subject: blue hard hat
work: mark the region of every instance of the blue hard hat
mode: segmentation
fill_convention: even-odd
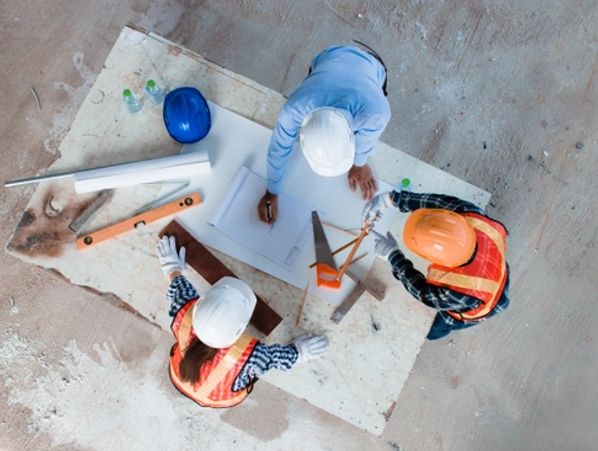
[[[211,117],[209,108],[206,100],[200,92],[200,91],[192,87],[180,87],[168,93],[164,100],[163,109],[163,117],[166,128],[171,137],[178,142],[186,144],[197,142],[206,136],[210,129],[211,125]]]

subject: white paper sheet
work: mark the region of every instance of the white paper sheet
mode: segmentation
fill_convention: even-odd
[[[279,201],[281,206],[279,218],[273,225],[267,224],[259,220],[256,213],[256,206],[266,190],[266,180],[251,171],[245,166],[241,166],[238,171],[222,201],[219,209],[211,222],[217,229],[256,252],[291,271],[303,246],[309,228],[311,209],[292,198],[283,194],[279,194]]]

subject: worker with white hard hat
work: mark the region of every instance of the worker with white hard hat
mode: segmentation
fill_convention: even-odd
[[[380,57],[371,49],[347,45],[327,48],[313,59],[308,76],[291,95],[283,107],[272,135],[267,156],[267,190],[258,205],[258,215],[263,222],[274,223],[278,214],[278,197],[288,162],[295,142],[297,141],[308,164],[315,173],[324,177],[334,177],[348,174],[348,183],[351,190],[360,189],[364,199],[371,199],[377,190],[377,183],[367,161],[390,119],[390,107],[386,97],[386,68]]]
[[[175,236],[164,236],[157,242],[156,249],[162,270],[171,281],[167,295],[170,302],[169,315],[174,318],[171,327],[177,341],[171,349],[169,369],[171,380],[177,389],[200,405],[206,407],[231,407],[243,401],[251,391],[256,380],[267,371],[274,368],[288,370],[295,364],[321,357],[327,346],[327,339],[322,336],[307,335],[299,338],[289,345],[266,345],[244,332],[256,306],[256,296],[246,283],[234,277],[224,277],[217,282],[201,297],[193,286],[182,274],[185,263],[185,247],[177,251]]]
[[[505,310],[508,306],[509,269],[506,260],[506,244],[507,230],[500,222],[487,216],[482,209],[471,203],[452,196],[429,193],[417,193],[401,190],[379,194],[366,204],[362,216],[363,224],[372,224],[379,220],[388,207],[394,206],[403,212],[411,212],[403,228],[403,241],[406,247],[418,256],[431,262],[426,275],[415,269],[412,263],[400,249],[396,239],[388,232],[386,237],[374,231],[376,254],[390,263],[393,274],[415,298],[438,312],[427,338],[431,340],[442,338],[454,330],[468,328]]]

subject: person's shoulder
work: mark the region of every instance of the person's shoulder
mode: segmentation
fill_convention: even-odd
[[[328,47],[322,50],[317,56],[319,58],[323,58],[331,56],[335,56],[346,53],[351,53],[358,49],[356,47],[349,45],[336,44]]]
[[[391,110],[389,102],[387,98],[379,87],[375,86],[361,91],[359,95],[359,100],[363,105],[363,110],[372,115],[377,115],[383,118],[390,118],[391,114]]]
[[[367,122],[371,125],[386,126],[390,120],[391,116],[391,112],[390,108],[386,102],[386,105],[372,102],[365,105],[362,111],[367,118]]]
[[[281,115],[297,120],[301,119],[315,108],[315,101],[314,96],[310,89],[302,84],[291,94],[281,109]]]
[[[347,68],[337,69],[333,63],[348,64],[360,71],[367,70],[370,65],[375,61],[375,64],[378,64],[375,58],[369,53],[353,45],[333,45],[321,51],[312,61],[312,66],[317,67],[323,63],[327,63],[327,70],[334,72],[340,70],[344,72]]]

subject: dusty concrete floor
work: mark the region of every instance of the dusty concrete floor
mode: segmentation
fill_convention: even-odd
[[[288,94],[302,79],[311,56],[327,45],[357,39],[370,43],[384,56],[390,71],[389,87],[393,118],[383,138],[386,142],[492,192],[490,213],[510,228],[509,257],[512,272],[511,307],[502,317],[444,340],[425,345],[383,437],[376,440],[264,385],[256,390],[254,403],[235,413],[197,416],[159,376],[171,338],[141,319],[47,272],[0,253],[1,401],[0,448],[9,449],[120,449],[122,443],[108,439],[123,428],[137,445],[166,450],[163,435],[192,430],[172,408],[201,419],[205,432],[229,434],[231,442],[214,440],[208,449],[296,449],[309,442],[322,449],[575,450],[595,449],[598,438],[597,294],[597,126],[598,10],[594,1],[481,1],[175,2],[91,2],[83,1],[21,2],[10,0],[0,3],[0,73],[5,87],[0,117],[0,135],[3,139],[1,179],[40,172],[56,158],[57,147],[124,23],[129,21],[151,29],[275,90]],[[33,189],[0,190],[1,240],[6,243]],[[136,411],[134,380],[160,384],[150,387],[156,415]],[[319,430],[301,429],[303,414],[318,419]],[[235,443],[234,431],[246,432],[255,440]],[[30,91],[34,86],[42,101],[40,112]],[[117,403],[125,406],[118,416],[108,415]],[[97,410],[108,413],[101,423],[96,420]],[[90,409],[81,409],[80,397]]]

